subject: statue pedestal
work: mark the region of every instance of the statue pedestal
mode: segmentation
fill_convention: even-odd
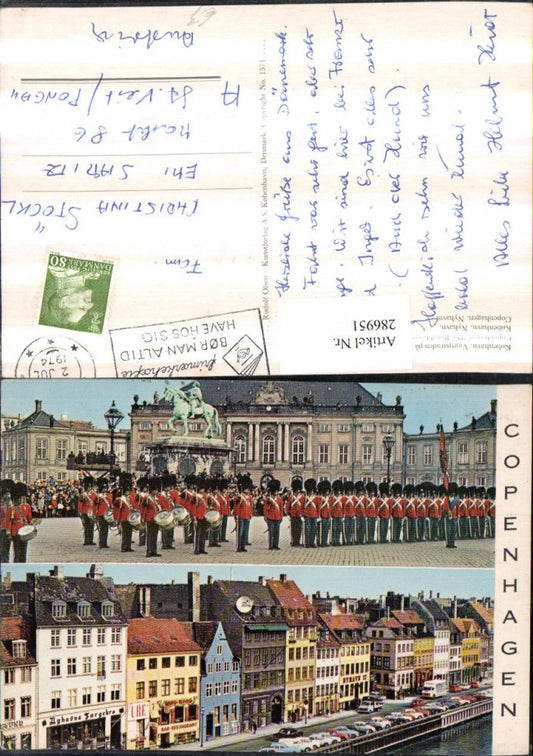
[[[229,471],[229,457],[232,449],[224,440],[217,438],[172,435],[158,438],[149,445],[151,473],[158,476],[164,471],[183,477],[193,474],[205,473],[209,475],[227,475]]]

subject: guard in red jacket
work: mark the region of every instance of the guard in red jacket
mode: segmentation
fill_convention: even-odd
[[[119,524],[121,535],[121,552],[133,552],[132,543],[133,528],[128,519],[132,510],[128,499],[124,494],[122,487],[118,486],[113,491],[113,513],[115,521]]]
[[[207,497],[204,486],[200,484],[199,489],[193,500],[193,507],[195,522],[195,545],[194,554],[207,554],[206,547],[207,532],[208,526],[205,517],[207,510]]]
[[[377,485],[373,482],[369,482],[366,489],[367,490],[368,498],[365,508],[366,523],[367,527],[366,539],[367,543],[371,544],[375,543],[375,536],[377,516],[377,509],[379,504],[379,500],[377,496]]]
[[[407,500],[405,510],[405,517],[407,521],[407,541],[413,543],[417,541],[417,506],[419,502],[418,498],[415,495],[414,487],[411,485],[407,485],[404,490]]]
[[[493,538],[495,537],[495,502],[496,492],[495,487],[489,487],[487,490],[487,494],[489,503],[488,520],[488,537]]]
[[[484,487],[480,487],[477,492],[479,504],[478,505],[478,528],[479,538],[486,538],[487,521],[489,510],[489,500],[487,499]]]
[[[99,548],[109,548],[107,541],[108,541],[109,524],[104,517],[112,505],[111,495],[107,491],[107,482],[102,478],[97,481],[98,490],[93,503],[93,515],[95,516],[99,534],[98,545]]]
[[[289,498],[287,504],[287,513],[290,518],[291,546],[301,547],[302,526],[303,506],[305,498],[302,493],[302,483],[301,479],[297,478],[291,482],[293,493]]]
[[[90,476],[86,476],[83,480],[83,485],[85,490],[81,491],[78,500],[77,510],[81,520],[84,534],[84,546],[96,545],[94,539],[94,534],[95,522],[93,512],[93,506],[96,496],[93,489],[94,483],[94,479]]]
[[[239,493],[234,501],[234,507],[233,511],[235,516],[237,535],[237,552],[247,552],[246,546],[248,542],[250,524],[253,513],[253,499],[251,493],[253,486],[250,476],[241,478],[240,484],[243,489],[242,493]]]
[[[355,506],[356,528],[356,544],[363,545],[366,540],[366,506],[368,502],[368,498],[364,494],[365,487],[363,482],[359,481],[355,485],[356,501]]]
[[[317,494],[316,487],[316,483],[315,479],[307,479],[304,484],[307,495],[303,510],[305,529],[305,548],[316,548],[317,521],[319,516],[320,509],[322,502],[322,497]]]
[[[267,525],[268,533],[268,550],[280,550],[279,543],[281,522],[283,518],[283,503],[279,494],[281,485],[279,480],[271,480],[268,485],[269,495],[264,497],[263,510],[263,516]]]
[[[399,543],[401,538],[403,521],[405,515],[406,499],[401,492],[401,486],[398,484],[393,484],[392,491],[394,499],[391,509],[392,525],[392,543]]]
[[[356,498],[353,492],[353,483],[347,480],[344,484],[344,492],[346,499],[344,506],[344,521],[345,543],[349,545],[355,545],[355,514]]]
[[[341,546],[344,535],[344,518],[343,483],[339,480],[335,480],[332,485],[333,496],[331,498],[331,503],[330,507],[331,511],[332,535],[331,546]]]
[[[9,531],[13,545],[14,557],[14,562],[21,563],[27,561],[27,550],[28,540],[24,539],[20,536],[20,531],[23,526],[31,525],[33,522],[32,514],[30,505],[24,500],[27,495],[27,486],[23,483],[18,482],[13,485],[12,495],[13,501],[10,505],[6,507],[5,522],[9,527]]]
[[[140,479],[138,482],[139,486],[143,488],[143,495],[140,504],[140,508],[141,516],[146,528],[146,557],[150,558],[155,557],[159,557],[162,555],[157,552],[157,545],[159,530],[158,526],[154,519],[159,510],[156,499],[157,491],[159,488],[159,480]],[[148,492],[146,488],[150,489]]]
[[[478,519],[478,500],[475,487],[469,488],[469,500],[468,509],[470,524],[470,536],[473,540],[479,538]]]
[[[428,538],[428,529],[427,508],[430,502],[423,487],[421,485],[418,489],[417,503],[416,507],[417,515],[417,539],[420,543]]]
[[[385,481],[379,484],[378,489],[380,496],[379,503],[377,509],[377,515],[379,522],[379,533],[380,543],[387,543],[388,541],[389,523],[391,515],[391,501],[389,495],[389,485]]]
[[[430,523],[430,540],[435,541],[439,540],[439,535],[438,530],[441,513],[440,499],[435,497],[436,498],[431,498],[428,508],[428,516]],[[432,491],[432,496],[434,496],[434,491]]]

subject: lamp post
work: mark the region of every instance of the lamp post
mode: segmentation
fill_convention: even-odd
[[[118,410],[113,399],[111,406],[104,415],[110,432],[110,479],[112,480],[113,476],[114,460],[114,438],[115,430],[119,424],[124,419],[124,415]]]
[[[203,724],[204,714],[204,709],[202,706],[200,709],[200,747],[203,748],[204,738]]]
[[[386,480],[387,484],[390,483],[390,472],[391,456],[393,447],[395,443],[395,439],[390,435],[384,436],[382,441],[386,456],[387,466],[387,473]]]

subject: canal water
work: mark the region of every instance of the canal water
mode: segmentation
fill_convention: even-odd
[[[466,754],[475,754],[475,756],[490,756],[492,749],[492,716],[485,716],[455,727],[450,728],[439,735],[432,736],[424,739],[420,739],[411,744],[397,747],[391,747],[386,753],[395,756],[464,756]]]

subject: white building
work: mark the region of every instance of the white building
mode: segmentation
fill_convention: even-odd
[[[428,600],[414,600],[411,604],[411,608],[417,612],[434,635],[434,650],[433,673],[434,679],[445,680],[449,686],[450,680],[450,661],[451,651],[449,617],[435,599]]]
[[[28,641],[28,627],[20,617],[4,617],[1,622],[1,705],[0,746],[2,750],[28,750],[36,747],[37,664]]]
[[[27,575],[30,614],[34,619],[36,656],[39,666],[37,717],[37,748],[44,749],[74,748],[78,750],[87,749],[122,748],[125,741],[127,622],[115,592],[112,580],[103,577],[102,571],[93,565],[87,577],[64,577],[62,568],[55,567],[47,577],[31,572]]]

